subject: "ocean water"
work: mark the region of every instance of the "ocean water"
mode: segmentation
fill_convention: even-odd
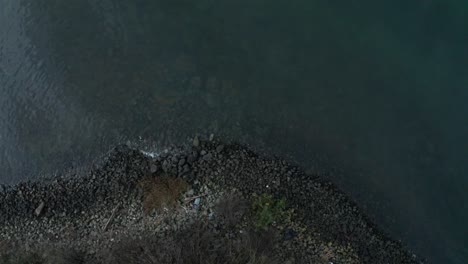
[[[48,0],[42,1],[0,0],[0,183],[11,184],[23,180],[62,172],[66,169],[87,164],[116,144],[128,141],[161,149],[172,143],[183,144],[194,134],[225,136],[298,163],[309,171],[332,180],[361,205],[362,209],[383,229],[416,253],[435,263],[468,263],[468,3],[461,0],[376,1],[296,0],[146,0],[124,1]]]

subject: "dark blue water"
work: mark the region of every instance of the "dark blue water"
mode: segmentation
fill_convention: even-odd
[[[53,173],[85,164],[118,143],[126,142],[163,148],[172,143],[183,143],[196,133],[223,135],[298,162],[310,171],[328,177],[359,202],[366,212],[384,229],[410,249],[436,263],[468,263],[468,5],[466,1],[447,0],[403,1],[269,0],[180,0],[98,1],[70,0],[22,1],[0,0],[0,181],[6,183]]]

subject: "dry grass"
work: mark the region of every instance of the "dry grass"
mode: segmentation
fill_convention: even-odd
[[[15,248],[0,248],[0,263],[3,264],[81,264],[85,263],[84,255],[71,249],[61,249],[49,247],[42,247],[41,249],[37,249],[33,251],[19,250]]]
[[[187,182],[182,179],[177,177],[172,177],[163,175],[155,177],[152,176],[148,176],[142,179],[139,184],[140,187],[143,191],[143,209],[146,214],[150,214],[152,211],[175,206],[180,195],[187,190],[188,186],[189,186]]]
[[[320,252],[319,255],[321,259],[324,263],[328,263],[331,261],[336,258],[334,250],[331,246],[327,245],[323,247]]]
[[[249,207],[247,201],[242,198],[240,194],[232,192],[231,193],[225,194],[218,204],[216,205],[215,210],[218,216],[223,220],[224,224],[228,227],[232,227],[239,223],[240,223],[246,212]]]
[[[87,263],[122,264],[216,264],[220,263],[231,264],[275,264],[280,262],[273,256],[274,248],[275,234],[264,232],[245,232],[241,235],[228,238],[224,235],[209,227],[203,222],[197,222],[187,229],[174,232],[163,238],[157,237],[147,237],[140,239],[124,239],[108,251],[103,249],[99,262],[95,260],[85,260],[84,255],[72,250],[66,250],[43,247],[32,252],[10,248],[7,253],[0,251],[0,264],[83,264]]]
[[[279,262],[272,256],[273,248],[273,237],[266,233],[248,232],[241,236],[236,238],[227,238],[208,228],[203,223],[198,223],[186,230],[182,230],[162,239],[148,237],[140,240],[126,240],[111,250],[108,255],[105,263],[120,264],[134,263],[145,264],[215,264],[219,263],[234,264],[274,264]]]

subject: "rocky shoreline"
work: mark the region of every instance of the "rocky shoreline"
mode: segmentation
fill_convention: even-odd
[[[0,263],[30,263],[21,258],[29,254],[42,261],[33,263],[283,263],[424,263],[400,244],[386,236],[370,222],[355,204],[329,182],[313,175],[307,175],[303,170],[280,159],[260,156],[243,146],[196,138],[192,146],[176,148],[154,156],[124,145],[116,147],[98,166],[81,175],[69,175],[45,180],[24,182],[12,187],[0,187]],[[278,210],[271,206],[279,201],[286,205]]]

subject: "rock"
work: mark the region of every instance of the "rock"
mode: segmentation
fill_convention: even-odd
[[[198,209],[200,205],[201,201],[201,200],[200,198],[196,198],[193,203],[193,207],[194,209]]]
[[[219,145],[216,149],[217,152],[220,153],[224,150],[224,145]]]
[[[162,165],[162,169],[165,170],[163,171],[167,173],[169,170],[170,165],[168,161],[166,160],[165,159]]]
[[[42,212],[45,206],[45,204],[42,200],[41,202],[37,208],[36,208],[34,212],[36,216],[40,216],[40,215]]]
[[[193,145],[194,147],[198,147],[200,144],[200,142],[198,136],[195,136],[194,140],[193,138]]]
[[[207,161],[211,160],[212,156],[212,155],[213,154],[209,153],[205,155],[204,155],[203,159],[206,161]]]
[[[150,172],[153,173],[157,172],[158,170],[158,166],[155,164],[151,164],[150,168]]]
[[[185,173],[190,172],[190,166],[187,164],[185,164],[183,168],[183,172]]]
[[[203,149],[200,153],[200,155],[204,156],[205,155],[208,153],[204,150]]]
[[[296,232],[292,229],[287,229],[284,235],[284,240],[290,240],[297,236],[297,232]]]
[[[185,164],[186,160],[183,158],[180,160],[179,160],[178,164],[179,166],[183,166]]]
[[[196,159],[197,158],[193,155],[189,155],[187,159],[188,163],[192,164]]]

